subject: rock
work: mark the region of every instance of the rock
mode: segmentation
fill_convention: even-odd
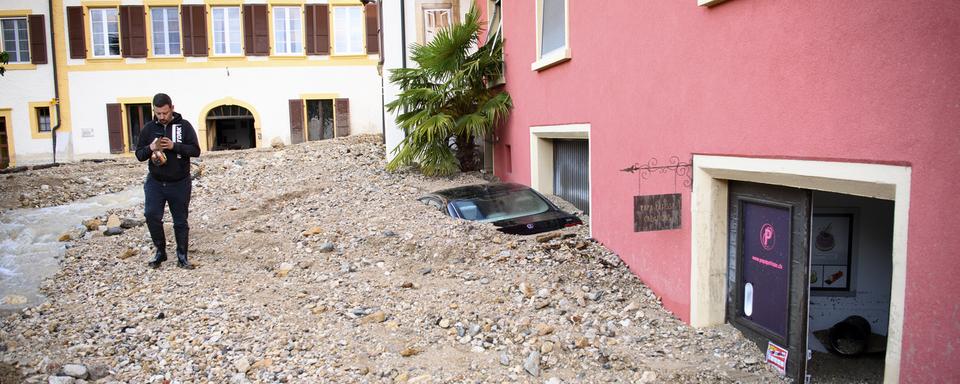
[[[415,287],[413,286],[415,285],[411,282],[403,282],[400,287],[403,288],[407,289]]]
[[[88,379],[92,381],[99,380],[106,377],[110,375],[110,369],[107,365],[97,364],[88,367],[88,375],[89,375]]]
[[[251,371],[255,371],[261,369],[270,367],[272,364],[272,359],[263,359],[254,363],[254,364],[250,366],[249,370]]]
[[[129,218],[123,218],[120,223],[120,227],[125,229],[129,229],[133,228],[138,227],[144,224],[144,221],[142,220],[133,219]]]
[[[45,184],[43,184],[40,189],[43,191],[48,191],[50,190],[50,186]]]
[[[364,317],[360,319],[360,324],[364,324],[381,323],[386,320],[386,314],[382,311],[378,311]]]
[[[421,351],[415,348],[411,347],[407,347],[400,351],[399,354],[403,357],[408,357],[416,355],[420,353],[421,353]]]
[[[302,232],[302,236],[307,237],[319,234],[323,232],[323,228],[319,226],[315,226]]]
[[[500,364],[504,366],[509,366],[510,360],[509,355],[505,352],[501,352],[499,359]]]
[[[585,298],[592,301],[599,301],[603,294],[602,291],[595,291],[585,295]]]
[[[139,250],[135,248],[130,248],[128,247],[122,252],[117,257],[122,260],[135,256],[139,254]]]
[[[3,297],[2,304],[11,305],[21,305],[25,304],[29,301],[28,298],[22,295],[12,294]]]
[[[543,336],[548,335],[554,332],[555,328],[553,326],[546,324],[542,323],[538,323],[535,327],[536,333],[539,336]]]
[[[552,377],[545,383],[548,384],[563,384],[563,380],[560,379],[556,377]]]
[[[94,218],[92,219],[86,220],[82,223],[86,228],[87,230],[91,231],[95,231],[99,229],[99,226],[103,224],[100,218]]]
[[[549,341],[546,341],[541,344],[540,350],[541,354],[545,355],[553,351],[554,347],[554,343]]]
[[[540,353],[536,351],[532,351],[528,356],[523,363],[523,367],[526,372],[531,375],[535,377],[539,377],[540,373]]]
[[[656,382],[657,378],[657,374],[655,372],[651,371],[644,371],[638,383],[643,383],[643,384]]]
[[[247,384],[251,383],[244,373],[234,373],[230,378],[229,383],[232,384]],[[166,380],[162,380],[162,383],[167,383],[170,381]]]
[[[444,318],[439,321],[438,325],[442,328],[446,329],[450,327],[451,325],[451,323],[449,319]]]
[[[234,361],[233,365],[237,372],[243,374],[244,374],[249,370],[251,366],[247,358],[246,357],[242,357]]]
[[[475,336],[480,333],[481,328],[479,324],[472,324],[469,328],[469,335],[471,336]]]
[[[325,242],[319,247],[319,252],[323,253],[327,253],[332,252],[336,249],[336,245],[330,242]]]
[[[105,231],[102,233],[106,236],[112,236],[119,235],[124,233],[124,230],[118,226],[116,227],[110,227]]]
[[[389,230],[383,232],[383,236],[386,237],[396,237],[397,235],[398,234],[393,231]]]
[[[282,262],[277,268],[274,274],[277,277],[284,277],[288,275],[290,271],[294,269],[295,266],[293,264],[286,262]]]
[[[108,228],[116,227],[120,227],[121,223],[120,219],[117,215],[113,214],[112,214],[108,216],[107,222],[106,224]]]
[[[578,337],[577,339],[576,337],[574,344],[576,348],[585,348],[591,345],[590,340],[584,337]]]
[[[534,288],[525,282],[521,282],[519,286],[519,290],[525,297],[530,298],[533,296],[534,292]]]
[[[539,235],[536,237],[536,241],[540,243],[545,243],[550,241],[556,239],[560,238],[560,234],[556,232],[551,232],[545,234]]]
[[[50,376],[48,379],[48,383],[51,384],[74,384],[76,383],[76,379],[72,377],[66,376]]]
[[[65,364],[62,369],[64,374],[71,377],[79,379],[86,379],[88,376],[88,370],[86,366],[79,364]]]
[[[744,364],[750,365],[754,365],[758,363],[759,363],[759,359],[755,356],[750,355],[752,356],[748,356],[743,360]]]
[[[66,232],[62,234],[58,239],[59,242],[67,242],[73,240],[73,237],[72,232]]]
[[[640,309],[641,306],[640,306],[639,302],[635,301],[631,301],[628,305],[628,306],[624,308],[623,312],[631,312]]]
[[[280,149],[284,148],[285,144],[283,139],[280,137],[274,137],[271,141],[271,147],[275,149]]]
[[[423,374],[412,378],[408,380],[407,384],[421,384],[430,383],[433,381],[433,377],[431,375],[427,374]]]

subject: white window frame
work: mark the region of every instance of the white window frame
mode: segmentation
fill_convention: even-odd
[[[116,8],[89,8],[90,20],[91,52],[93,58],[120,58],[121,55],[119,10]],[[117,54],[111,54],[110,49],[111,45],[109,40],[111,23],[115,25],[115,31],[117,38]],[[98,37],[94,30],[94,25],[101,25],[103,32],[98,42]],[[117,21],[113,23],[107,20],[111,12]],[[97,53],[97,46],[104,48],[104,53],[99,55]]]
[[[211,8],[210,12],[211,26],[210,30],[212,42],[212,56],[241,56],[244,54],[243,47],[243,32],[242,28],[243,20],[241,6],[216,6]],[[221,40],[218,40],[217,22],[218,12],[222,18],[223,27]],[[230,17],[230,11],[235,10],[237,17],[234,25]],[[237,47],[236,51],[230,50],[233,45]],[[237,41],[234,41],[233,33],[235,31]]]
[[[150,20],[152,44],[152,50],[153,56],[167,56],[178,57],[182,55],[182,33],[180,29],[180,12],[178,7],[154,7],[150,9]],[[162,12],[162,29],[158,31],[155,19],[155,12]],[[172,33],[176,33],[176,52],[171,52]],[[176,30],[170,30],[170,24],[172,20],[176,26]],[[158,42],[157,36],[163,36],[163,42]]]
[[[26,17],[5,17],[0,19],[0,41],[2,41],[2,46],[0,46],[0,51],[6,51],[9,55],[9,64],[27,64],[31,63],[29,38],[29,23]],[[20,23],[15,23],[13,41],[16,46],[16,51],[10,51],[6,50],[7,36],[5,31],[2,26],[2,23],[12,21],[17,22],[22,21],[23,30],[27,38],[21,40],[20,35],[21,34]],[[23,57],[22,53],[25,53],[25,58]]]
[[[562,1],[564,5],[564,18],[563,22],[564,30],[564,45],[558,48],[544,54],[542,52],[543,14],[543,4],[545,0],[536,0],[536,27],[536,61],[531,64],[531,70],[536,71],[540,71],[570,60],[571,56],[570,48],[569,7],[569,0],[553,0],[556,1]]]
[[[303,9],[299,6],[273,6],[273,24],[274,54],[279,55],[304,55],[304,50],[303,38],[304,30]],[[281,33],[283,33],[284,40],[281,40]]]
[[[453,9],[452,5],[436,7],[424,7],[422,10],[423,25],[422,26],[423,40],[422,44],[429,44],[442,27],[433,26],[435,30],[433,36],[428,33],[430,28],[428,20],[431,19],[427,16],[431,13],[437,13],[440,17],[440,12],[444,12],[447,19],[447,25],[448,27],[453,25]]]
[[[333,55],[366,55],[365,44],[365,21],[364,8],[361,6],[333,6],[333,35],[334,40],[333,49]],[[360,38],[359,44],[355,44],[354,39],[358,34]],[[349,34],[345,41],[341,39],[345,32]],[[355,11],[356,14],[345,13]],[[350,20],[355,17],[357,20]]]

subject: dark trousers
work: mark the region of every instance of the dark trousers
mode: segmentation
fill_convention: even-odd
[[[165,205],[169,203],[170,211],[173,218],[174,229],[178,252],[186,252],[188,247],[189,231],[188,216],[192,185],[189,176],[177,182],[165,182],[156,180],[153,176],[148,175],[144,185],[145,201],[144,212],[145,220],[153,242],[159,251],[165,250],[166,241],[162,222]]]

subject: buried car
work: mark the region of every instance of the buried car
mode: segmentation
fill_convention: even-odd
[[[467,220],[492,223],[502,232],[510,234],[527,235],[550,231],[583,224],[578,217],[561,210],[543,196],[529,187],[513,183],[491,183],[464,186],[436,191],[417,199],[453,217]]]

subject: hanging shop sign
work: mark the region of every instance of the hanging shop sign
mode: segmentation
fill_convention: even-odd
[[[681,227],[681,194],[662,194],[658,195],[646,195],[634,196],[634,226],[635,232],[656,231],[673,229],[677,229]]]

